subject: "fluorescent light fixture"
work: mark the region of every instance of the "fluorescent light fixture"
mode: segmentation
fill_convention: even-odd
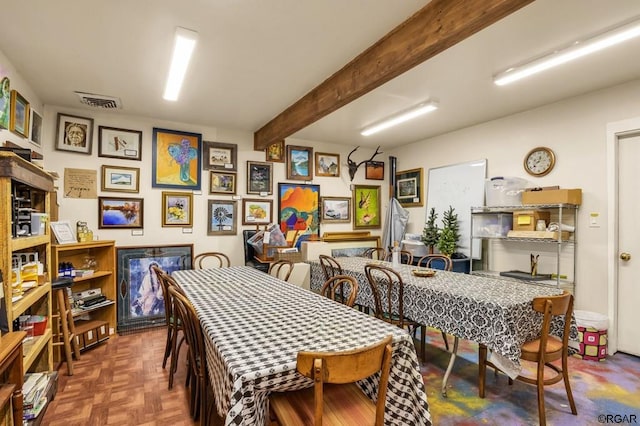
[[[505,85],[554,67],[623,42],[639,36],[640,34],[640,20],[637,19],[633,21],[585,40],[572,43],[569,47],[559,50],[520,66],[510,68],[494,77],[494,83],[497,85]]]
[[[182,85],[186,71],[198,37],[198,33],[178,26],[176,29],[173,53],[171,63],[163,97],[165,100],[176,101]]]
[[[365,127],[361,132],[361,135],[368,136],[417,117],[437,109],[439,105],[434,101],[430,101],[418,105],[373,125]]]

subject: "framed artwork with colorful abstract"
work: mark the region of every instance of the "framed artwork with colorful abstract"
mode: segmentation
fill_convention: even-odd
[[[157,128],[153,128],[152,149],[152,188],[170,188],[182,190],[201,190],[201,156],[202,138],[201,134]]]
[[[279,183],[278,200],[278,222],[285,235],[291,231],[296,233],[296,238],[294,244],[297,248],[303,240],[319,237],[320,210],[320,186],[316,184],[286,183]]]

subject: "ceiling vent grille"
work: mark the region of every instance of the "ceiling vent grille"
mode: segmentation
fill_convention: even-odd
[[[92,107],[106,109],[122,109],[122,104],[120,99],[115,97],[93,94],[80,92],[75,91],[77,92],[73,92],[80,98],[81,103],[85,104]]]

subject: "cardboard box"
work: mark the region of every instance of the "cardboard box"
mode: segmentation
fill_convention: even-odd
[[[553,204],[567,204],[580,205],[582,200],[582,190],[578,188],[579,189],[560,189],[554,190],[526,191],[522,193],[522,205],[528,205]]]
[[[513,211],[513,225],[512,229],[516,231],[532,231],[536,230],[536,225],[539,220],[545,220],[545,226],[548,226],[550,219],[550,212],[546,211],[528,210],[523,210],[519,211]]]

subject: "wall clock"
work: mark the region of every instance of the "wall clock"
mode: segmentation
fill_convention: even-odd
[[[538,177],[548,174],[553,168],[555,164],[555,155],[553,151],[546,147],[536,147],[527,153],[524,159],[524,168],[530,175]]]

